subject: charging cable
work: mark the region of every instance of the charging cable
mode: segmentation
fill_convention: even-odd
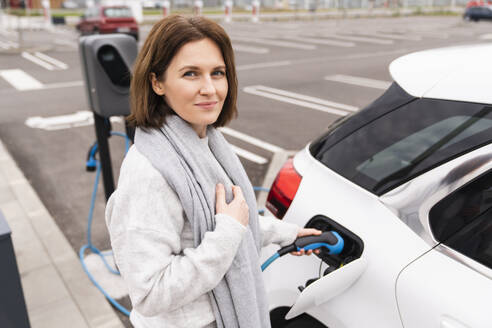
[[[302,237],[297,238],[292,244],[286,246],[281,248],[263,263],[261,267],[263,272],[272,262],[288,253],[304,249],[305,251],[317,249],[322,247],[326,248],[329,252],[329,254],[335,255],[341,253],[343,249],[344,245],[344,241],[342,237],[335,231],[326,231],[319,235],[314,235]]]
[[[80,248],[79,253],[79,258],[83,268],[89,278],[92,282],[108,300],[112,305],[116,307],[119,311],[128,316],[130,315],[130,311],[125,308],[109,295],[96,280],[89,271],[85,263],[85,252],[88,248],[93,253],[99,255],[107,269],[113,274],[120,275],[119,271],[112,268],[106,261],[105,257],[112,255],[112,251],[102,252],[92,244],[91,232],[94,208],[101,171],[101,165],[99,161],[95,159],[96,154],[98,150],[98,145],[96,141],[90,148],[87,156],[86,167],[87,171],[96,171],[96,175],[92,194],[90,208],[88,216],[87,237],[87,243]],[[130,139],[123,133],[111,131],[111,135],[114,135],[122,137],[126,139],[125,146],[126,149],[125,154],[128,150],[130,145]]]

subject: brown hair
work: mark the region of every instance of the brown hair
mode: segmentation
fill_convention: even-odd
[[[152,88],[150,76],[153,72],[158,80],[162,79],[171,61],[183,45],[193,41],[197,41],[207,38],[213,41],[220,48],[226,67],[226,76],[228,84],[228,92],[221,112],[217,120],[213,125],[219,127],[226,125],[230,120],[237,116],[237,77],[235,69],[233,49],[229,38],[223,28],[213,21],[200,16],[186,17],[178,15],[172,15],[163,19],[154,25],[149,34],[136,60],[130,88],[130,96],[131,114],[126,118],[131,125],[143,128],[159,128],[164,124],[166,116],[174,113],[173,109],[168,106],[163,97],[156,94]]]

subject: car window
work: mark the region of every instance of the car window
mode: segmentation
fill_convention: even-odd
[[[442,200],[431,209],[429,216],[431,230],[436,240],[485,265],[492,269],[492,171],[488,172],[454,192]]]
[[[313,156],[331,169],[364,188],[376,194],[381,195],[414,177],[425,172],[442,163],[485,144],[492,142],[492,108],[481,104],[431,99],[417,99],[390,111],[355,131],[330,147],[318,146],[311,147]]]
[[[123,7],[117,8],[108,8],[104,9],[104,16],[109,17],[115,18],[122,17],[132,17],[132,13],[130,9],[128,8],[121,8]]]

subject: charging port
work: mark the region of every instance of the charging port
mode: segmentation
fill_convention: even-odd
[[[321,258],[323,262],[324,262],[330,266],[325,270],[324,275],[328,274],[341,266],[345,265],[361,256],[364,248],[363,241],[356,235],[352,232],[328,217],[321,215],[317,215],[309,220],[305,227],[308,228],[315,228],[322,231],[337,231],[344,240],[344,247],[341,253],[335,255],[330,253],[322,248],[321,251],[317,256]]]

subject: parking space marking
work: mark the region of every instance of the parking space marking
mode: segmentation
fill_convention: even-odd
[[[236,37],[232,36],[233,41],[238,41],[250,43],[265,44],[265,45],[283,47],[299,49],[306,50],[314,50],[318,48],[314,45],[307,44],[301,43],[296,42],[296,43],[292,42],[276,40],[262,39],[246,37]]]
[[[267,48],[254,47],[250,46],[243,45],[237,44],[233,44],[233,47],[234,51],[239,52],[244,52],[258,54],[265,54],[270,52],[271,51]]]
[[[350,112],[354,112],[358,110],[358,108],[353,106],[334,102],[314,97],[304,95],[284,90],[258,85],[255,86],[250,86],[243,88],[243,91],[247,93],[256,95],[299,106],[333,114],[343,116],[347,115]]]
[[[492,34],[490,33],[486,34],[484,34],[479,36],[479,39],[484,40],[492,40]]]
[[[344,83],[349,84],[373,88],[386,90],[391,84],[391,82],[379,80],[360,77],[346,75],[338,74],[324,77],[325,80]]]
[[[29,90],[39,89],[43,88],[43,84],[22,70],[18,69],[12,69],[8,70],[0,70],[0,76],[4,79],[15,88],[22,91]]]
[[[7,50],[7,49],[14,48],[18,48],[18,43],[8,40],[2,40],[4,41],[0,41],[0,48]]]
[[[34,55],[43,60],[53,65],[58,68],[63,70],[68,69],[68,65],[64,63],[57,59],[51,57],[47,55],[40,52],[35,52]]]
[[[423,37],[412,35],[408,35],[391,33],[381,32],[370,32],[358,31],[353,33],[359,35],[373,36],[379,38],[385,38],[397,40],[417,41],[421,41]]]
[[[367,37],[359,36],[337,35],[339,34],[322,34],[321,36],[325,37],[338,39],[350,41],[361,42],[376,44],[383,45],[390,45],[394,43],[394,40],[380,39]]]
[[[232,129],[226,127],[222,127],[218,129],[224,134],[228,135],[246,142],[253,145],[271,152],[274,153],[281,151],[285,151],[282,148],[266,142],[253,137]]]
[[[275,62],[269,62],[253,64],[240,65],[236,67],[236,71],[248,70],[253,69],[265,68],[272,67],[287,66],[292,64],[292,62],[290,61],[279,61]]]
[[[55,67],[49,63],[46,62],[37,57],[30,54],[26,52],[22,52],[21,55],[24,58],[46,69],[51,71],[55,69]]]
[[[93,112],[89,111],[78,111],[78,112],[71,114],[48,117],[44,117],[38,116],[30,117],[26,119],[25,123],[28,127],[46,130],[51,131],[91,125],[94,123]],[[123,119],[120,117],[111,117],[110,121],[114,123],[122,123]]]
[[[230,145],[233,150],[237,155],[255,163],[262,165],[267,163],[269,161],[263,157],[257,155],[248,151],[238,147],[231,144]]]
[[[60,39],[55,39],[54,42],[55,44],[62,45],[71,46],[69,47],[77,48],[78,46],[77,42],[72,40]]]
[[[317,44],[341,47],[354,47],[355,43],[351,42],[347,42],[317,38],[303,37],[298,37],[290,36],[288,37],[284,37],[284,39],[290,40]]]

